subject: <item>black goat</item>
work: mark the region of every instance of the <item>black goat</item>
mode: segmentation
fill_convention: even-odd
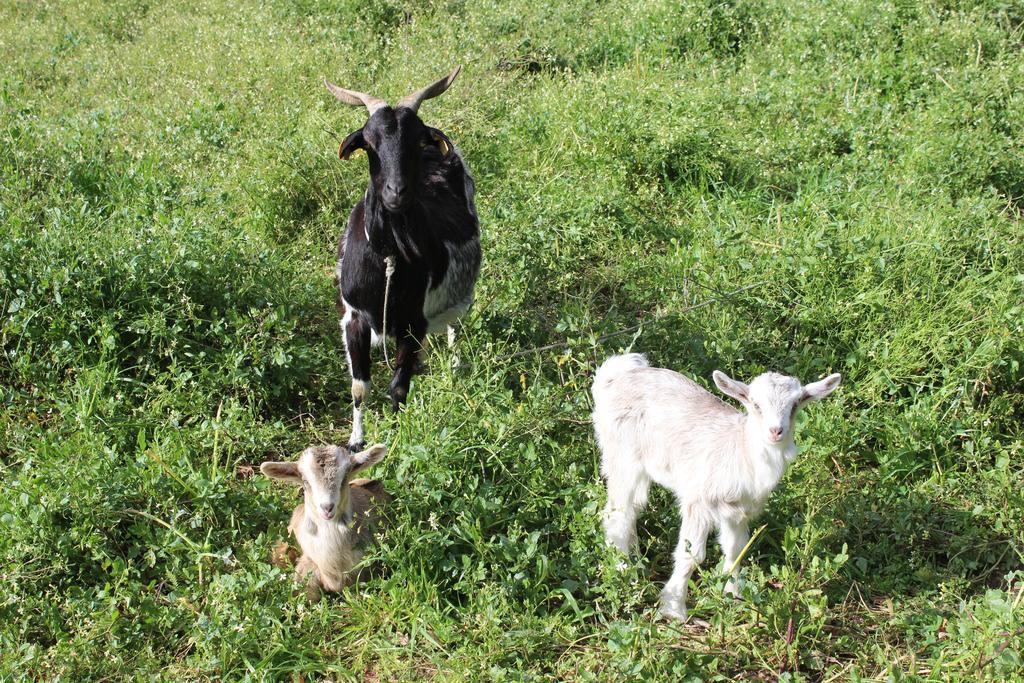
[[[474,183],[461,156],[445,134],[424,124],[417,114],[420,103],[445,92],[459,73],[458,67],[447,76],[403,99],[393,109],[382,99],[324,82],[333,95],[346,104],[366,107],[370,115],[363,127],[347,136],[340,146],[339,157],[347,160],[357,149],[364,149],[369,161],[370,180],[363,198],[354,207],[339,243],[337,260],[338,308],[352,382],[353,423],[349,446],[355,450],[363,445],[363,403],[368,396],[371,375],[370,346],[387,335],[397,339],[394,375],[388,391],[395,411],[405,400],[425,335],[448,327],[449,345],[454,342],[453,322],[470,308],[481,259],[478,219],[474,201]]]

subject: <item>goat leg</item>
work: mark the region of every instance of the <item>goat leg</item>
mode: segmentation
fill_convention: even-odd
[[[352,379],[351,390],[353,405],[353,415],[352,430],[349,442],[349,450],[358,451],[366,444],[363,433],[363,404],[368,397],[371,375],[371,360],[370,356],[371,338],[371,330],[365,319],[356,312],[350,312],[343,321],[343,330],[349,368]]]
[[[404,334],[398,337],[394,375],[389,387],[389,395],[391,399],[393,411],[397,412],[402,404],[406,401],[412,376],[415,371],[419,354],[426,332],[426,320],[412,322]]]

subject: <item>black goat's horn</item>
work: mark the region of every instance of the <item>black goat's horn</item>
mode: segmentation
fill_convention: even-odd
[[[461,66],[457,66],[456,68],[444,77],[425,87],[401,99],[395,107],[407,107],[415,112],[423,101],[429,99],[439,96],[447,90],[460,72]]]
[[[328,90],[339,100],[349,105],[356,106],[366,106],[370,117],[380,108],[387,106],[386,101],[380,98],[360,92],[342,88],[331,83],[324,78],[324,83]]]

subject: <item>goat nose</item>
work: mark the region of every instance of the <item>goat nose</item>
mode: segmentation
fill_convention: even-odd
[[[781,427],[770,427],[768,431],[770,436],[774,440],[780,440],[783,431]]]
[[[402,196],[406,191],[406,185],[403,183],[392,183],[390,182],[386,184],[385,188],[387,192],[394,195],[398,197]]]
[[[325,518],[329,519],[332,515],[335,508],[335,503],[324,503],[320,505],[322,514]]]

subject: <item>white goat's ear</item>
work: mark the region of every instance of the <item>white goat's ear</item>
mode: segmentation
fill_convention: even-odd
[[[365,469],[379,462],[386,455],[387,449],[385,445],[381,444],[376,444],[365,450],[351,455],[352,466],[349,472],[352,473]]]
[[[831,393],[840,385],[841,379],[841,374],[835,373],[819,381],[806,385],[803,389],[803,400],[819,400],[825,397]]]
[[[296,462],[265,462],[260,465],[260,469],[263,474],[269,478],[296,483],[302,483],[302,478]]]
[[[743,403],[747,402],[749,398],[749,385],[731,378],[719,370],[713,371],[713,379],[720,390],[725,394]]]

